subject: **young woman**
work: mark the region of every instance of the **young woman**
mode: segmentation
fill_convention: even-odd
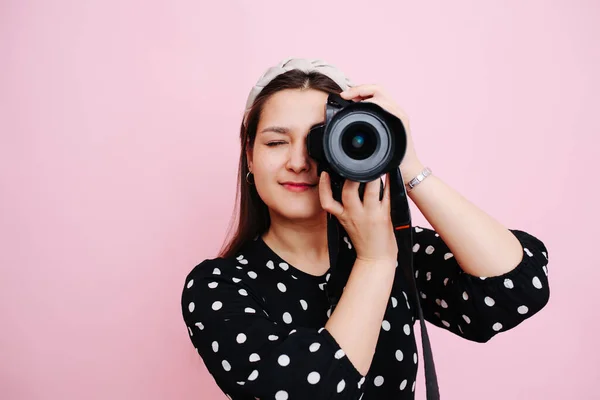
[[[407,128],[408,147],[400,168],[405,184],[424,170],[412,143],[407,117],[381,87],[370,85],[352,86],[339,70],[319,60],[289,59],[268,70],[251,91],[241,129],[237,230],[218,257],[202,261],[187,275],[182,295],[182,312],[192,342],[218,385],[231,399],[352,399],[377,400],[414,398],[418,358],[413,328],[416,306],[407,294],[409,285],[397,266],[398,248],[390,219],[390,200],[388,184],[380,201],[379,180],[367,183],[363,200],[359,199],[357,182],[345,181],[341,203],[333,200],[328,174],[318,175],[316,162],[307,155],[306,137],[311,127],[324,121],[327,94],[338,93],[347,100],[374,102],[400,118]],[[524,231],[507,229],[456,192],[433,173],[407,193],[435,230],[414,226],[414,269],[424,317],[432,324],[472,341],[485,342],[500,332],[507,331],[538,312],[548,302],[547,251],[543,243]],[[340,262],[351,264],[351,273],[333,313],[325,293],[330,275],[327,239],[327,212],[336,217],[348,235],[341,238]]]

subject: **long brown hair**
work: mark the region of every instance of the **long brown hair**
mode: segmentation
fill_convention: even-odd
[[[237,179],[236,201],[232,219],[225,242],[218,255],[226,258],[235,256],[243,245],[247,242],[266,232],[270,225],[270,216],[267,207],[258,194],[255,187],[246,181],[246,176],[249,171],[246,151],[253,148],[259,121],[265,103],[274,93],[287,89],[314,89],[323,91],[327,93],[339,93],[343,90],[332,79],[318,72],[306,72],[295,69],[280,75],[275,78],[265,86],[256,98],[246,117],[247,125],[242,122],[240,130],[240,154]]]

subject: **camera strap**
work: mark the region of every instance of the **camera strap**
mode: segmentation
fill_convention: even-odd
[[[389,175],[391,199],[391,217],[398,246],[398,266],[403,272],[405,281],[409,287],[409,295],[415,304],[420,324],[426,383],[426,400],[440,400],[439,390],[431,346],[420,302],[415,276],[413,262],[413,248],[412,227],[408,199],[399,168],[395,168]],[[325,290],[330,303],[330,309],[332,313],[338,303],[349,277],[356,255],[355,251],[349,243],[341,243],[341,237],[347,237],[345,231],[334,215],[328,214],[327,219],[327,234],[331,272]],[[348,245],[350,251],[340,252],[340,246]]]

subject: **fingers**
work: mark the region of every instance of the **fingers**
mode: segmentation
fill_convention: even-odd
[[[338,218],[341,218],[344,212],[344,208],[342,204],[335,200],[333,197],[329,175],[325,172],[322,172],[320,177],[319,186],[319,194],[321,206],[324,210]]]
[[[353,210],[358,209],[363,206],[359,197],[358,191],[360,183],[346,179],[344,182],[342,192],[342,202],[344,207],[350,211]]]
[[[366,184],[365,189],[363,201],[365,208],[376,208],[380,207],[380,198],[381,178],[378,178],[372,181],[371,181]]]
[[[341,93],[340,94],[341,97],[348,100],[357,98],[361,100],[363,99],[372,97],[383,92],[379,85],[371,84],[367,84],[363,85],[360,85],[349,88]]]
[[[384,210],[390,210],[391,205],[391,201],[390,180],[390,173],[387,173],[386,176],[384,190],[382,200],[381,199],[381,204]]]

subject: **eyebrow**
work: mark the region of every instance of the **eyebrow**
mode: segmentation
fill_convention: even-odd
[[[272,132],[282,134],[288,134],[290,133],[290,129],[286,127],[278,126],[270,126],[261,130],[260,133]],[[312,129],[315,127],[319,125],[323,125],[324,123],[325,122],[320,122],[311,126],[310,129]]]
[[[289,129],[285,127],[277,126],[269,126],[271,127],[267,127],[261,130],[260,133],[271,132],[282,134],[289,134]]]

